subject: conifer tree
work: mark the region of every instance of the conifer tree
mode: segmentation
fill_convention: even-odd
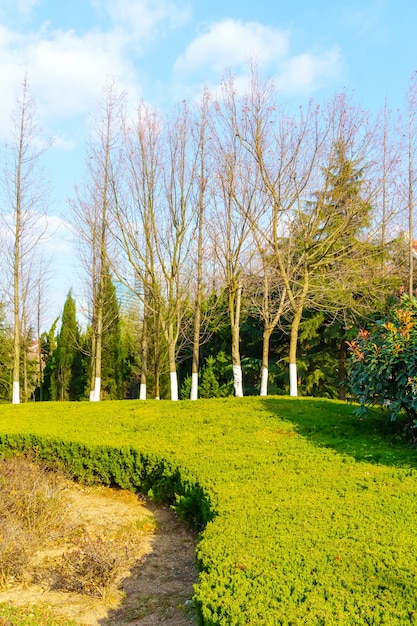
[[[53,359],[54,360],[51,385],[52,393],[52,399],[59,400],[72,400],[79,399],[80,389],[80,385],[76,383],[76,379],[80,374],[80,369],[81,365],[79,352],[80,342],[80,334],[76,317],[76,303],[70,291],[65,302],[63,310],[61,328],[57,338],[57,345]]]
[[[103,398],[114,399],[121,399],[123,396],[123,361],[121,333],[121,321],[115,287],[108,270],[105,271],[103,282],[103,323],[102,356],[101,368],[102,378],[102,388]]]

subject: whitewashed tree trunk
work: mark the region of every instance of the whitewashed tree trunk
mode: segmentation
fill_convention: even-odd
[[[242,369],[240,365],[234,365],[233,368],[233,378],[235,394],[236,397],[243,397],[242,373]]]
[[[101,379],[100,377],[96,377],[94,383],[94,389],[90,391],[90,401],[96,402],[100,401],[101,391]]]
[[[140,386],[140,390],[139,399],[142,400],[146,400],[147,398],[147,387],[146,383],[142,383],[141,381]]]
[[[290,363],[289,366],[290,388],[290,396],[295,397],[297,397],[298,394],[297,389],[297,367],[296,363]]]
[[[302,316],[303,308],[309,285],[308,276],[306,276],[303,288],[303,292],[300,297],[297,308],[295,312],[291,326],[290,338],[289,359],[290,394],[290,396],[295,397],[298,395],[297,360],[298,331]]]
[[[12,392],[12,404],[19,404],[20,402],[20,386],[18,381],[14,381],[13,383]]]
[[[191,386],[190,399],[193,400],[197,400],[198,398],[198,372],[192,372],[191,382]]]
[[[170,380],[171,396],[171,400],[174,401],[178,401],[178,383],[177,372],[175,371],[171,371],[170,374]]]
[[[267,367],[263,367],[262,370],[261,377],[261,381],[260,396],[267,396],[268,394],[267,390],[268,382],[268,375],[269,371]]]

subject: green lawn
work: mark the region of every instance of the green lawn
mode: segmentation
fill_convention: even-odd
[[[195,594],[202,622],[207,625],[366,625],[401,625],[414,622],[417,609],[417,563],[415,555],[417,500],[416,450],[408,448],[391,425],[386,425],[383,416],[376,412],[363,422],[352,416],[352,407],[336,401],[280,398],[229,398],[172,403],[168,401],[85,403],[45,403],[0,407],[0,439],[4,450],[34,447],[41,456],[60,456],[79,479],[90,480],[94,474],[104,481],[147,491],[177,503],[179,513],[201,528],[209,520],[202,533],[197,555],[201,571]]]

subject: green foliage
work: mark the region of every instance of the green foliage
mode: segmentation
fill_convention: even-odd
[[[79,400],[84,392],[85,382],[85,373],[83,370],[83,364],[80,333],[76,317],[76,304],[70,291],[65,302],[62,315],[61,328],[57,338],[57,344],[53,354],[53,360],[51,376],[51,397],[56,400]]]
[[[41,459],[60,460],[80,479],[115,484],[144,492],[171,503],[185,519],[191,520],[202,532],[197,554],[200,574],[194,597],[202,624],[221,626],[225,624],[333,626],[401,626],[413,619],[417,589],[413,566],[415,505],[417,494],[415,450],[408,448],[390,423],[382,432],[380,415],[376,410],[364,421],[353,419],[351,406],[336,401],[277,398],[224,398],[195,401],[173,402],[53,403],[0,407],[0,451],[4,454],[34,448]]]
[[[102,349],[101,372],[101,382],[103,399],[122,399],[124,394],[122,377],[123,373],[123,347],[121,333],[121,325],[119,307],[116,295],[116,291],[109,272],[107,268],[103,283],[103,334]]]
[[[202,369],[200,377],[198,394],[200,398],[205,399],[219,397],[225,397],[233,393],[231,382],[221,384],[218,379],[223,380],[228,376],[226,372],[230,372],[230,363],[225,354],[221,352],[215,357],[209,356],[206,361],[205,365]],[[181,399],[187,399],[190,397],[191,387],[191,377],[187,377],[184,382],[181,389]]]
[[[209,356],[207,360],[201,376],[201,382],[199,386],[199,396],[202,398],[221,397],[221,388],[216,378],[214,370],[215,362],[215,357]]]
[[[0,400],[10,400],[10,374],[12,366],[12,362],[11,358],[12,350],[11,337],[6,324],[4,312],[4,307],[0,301]]]
[[[417,298],[402,295],[399,302],[393,306],[385,317],[377,321],[370,330],[361,330],[357,338],[349,342],[350,353],[349,368],[349,383],[352,396],[360,402],[356,413],[360,416],[367,415],[367,405],[387,406],[392,421],[397,419],[401,411],[404,411],[410,424],[416,423],[417,411],[417,396],[416,392],[417,374]]]
[[[53,369],[54,365],[53,358],[56,347],[57,340],[56,331],[59,318],[58,316],[53,322],[49,331],[42,333],[40,340],[41,342],[41,349],[42,359],[44,363],[44,367],[39,388],[35,392],[35,399],[40,401],[47,400],[51,400],[52,386],[54,384],[54,394],[56,387],[55,382],[52,382],[53,376]]]

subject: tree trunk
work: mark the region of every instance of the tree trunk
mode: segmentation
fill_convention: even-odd
[[[198,250],[197,273],[197,292],[195,305],[194,322],[193,352],[192,357],[192,374],[190,398],[192,400],[197,400],[198,396],[198,382],[199,362],[200,340],[201,318],[202,292],[202,220],[202,215],[200,212],[199,223]]]
[[[95,357],[96,345],[96,329],[95,331],[96,323],[94,318],[92,324],[91,347],[91,356],[90,361],[91,365],[90,380],[90,389],[89,400],[94,402],[95,394],[95,369],[96,361]]]
[[[16,289],[16,283],[19,279],[15,277],[15,285],[14,296],[15,300],[14,307],[14,330],[13,373],[12,404],[20,404],[20,323],[18,303],[19,294],[18,287]]]
[[[23,372],[23,402],[26,403],[28,402],[28,383],[27,362],[27,353],[26,349],[25,349],[22,354],[23,366],[22,368]]]
[[[141,370],[140,391],[139,400],[147,400],[147,372],[148,350],[148,307],[146,301],[146,295],[144,301],[143,322],[141,344]]]
[[[242,287],[240,284],[236,290],[235,298],[232,294],[229,298],[230,309],[232,325],[232,357],[233,379],[234,388],[236,397],[243,397],[242,371],[241,364],[239,343],[240,341],[240,317],[241,303]]]
[[[178,383],[176,367],[175,354],[175,344],[171,341],[168,347],[169,361],[170,382],[171,398],[172,401],[178,401]]]
[[[94,385],[93,392],[91,400],[96,402],[100,401],[101,397],[101,368],[102,346],[103,318],[103,306],[101,302],[97,311],[96,347],[95,352],[95,360],[94,367],[95,365]]]
[[[339,394],[339,399],[344,401],[346,398],[346,388],[344,382],[346,378],[346,371],[347,351],[346,342],[344,339],[341,343],[339,353],[339,368],[338,372]]]
[[[298,332],[302,314],[303,306],[300,304],[294,316],[291,326],[289,360],[290,395],[293,397],[297,397],[298,393],[297,366],[297,356]]]
[[[260,396],[268,396],[268,383],[269,361],[269,347],[270,337],[273,330],[269,328],[265,328],[263,334],[263,343],[262,358],[261,379]]]
[[[21,342],[21,322],[19,313],[20,295],[19,282],[20,284],[21,243],[20,245],[21,229],[21,171],[23,155],[24,116],[22,111],[21,129],[17,167],[15,222],[15,234],[13,265],[13,305],[14,327],[13,346],[14,344],[13,357],[13,377],[12,404],[20,404],[20,364]]]

